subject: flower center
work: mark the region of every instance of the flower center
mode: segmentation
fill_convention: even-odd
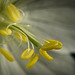
[[[4,36],[4,37],[7,36],[11,35],[13,32],[14,36],[15,34],[17,38],[22,42],[26,43],[27,41],[28,45],[28,48],[25,50],[24,51],[21,55],[21,59],[26,60],[30,59],[30,60],[26,67],[27,68],[29,69],[30,68],[37,62],[39,58],[39,54],[35,53],[34,49],[35,45],[37,47],[39,47],[39,45],[43,45],[42,46],[39,51],[42,56],[46,59],[50,61],[54,60],[53,59],[46,51],[53,50],[54,49],[58,50],[56,49],[61,49],[62,47],[62,43],[56,40],[49,40],[51,39],[44,40],[45,43],[44,44],[39,41],[39,37],[36,36],[31,33],[26,29],[23,27],[18,23],[16,22],[21,19],[21,16],[19,11],[13,4],[9,4],[6,9],[6,10],[1,13],[0,14],[2,17],[2,18],[0,18],[1,19],[3,18],[4,19],[0,21],[0,34]],[[9,60],[10,61],[14,61],[14,59],[12,55],[8,52],[2,48],[0,50],[1,54],[5,56],[5,58]],[[21,43],[20,43],[15,50],[16,51],[21,45]],[[24,14],[22,10],[23,16]],[[0,44],[3,45],[1,42]],[[30,46],[31,44],[31,48]],[[3,27],[5,28],[2,28]]]

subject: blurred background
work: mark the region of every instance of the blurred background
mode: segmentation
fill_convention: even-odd
[[[0,75],[75,75],[75,0],[15,0],[17,1],[13,2],[15,6],[19,8],[24,11],[25,15],[25,18],[22,24],[25,25],[31,25],[31,28],[28,29],[29,31],[38,36],[45,39],[54,39],[59,41],[63,43],[63,48],[61,50],[55,51],[48,51],[48,52],[54,59],[54,60],[50,62],[45,59],[40,55],[40,58],[38,62],[30,69],[26,69],[26,65],[28,62],[29,61],[24,61],[20,59],[20,56],[23,51],[27,48],[27,44],[25,44],[23,43],[21,47],[15,52],[13,54],[15,58],[16,61],[12,63],[8,62],[4,57],[1,57],[1,70]],[[13,47],[15,49],[17,46],[19,42],[16,38],[11,44],[5,45],[3,46],[8,50],[13,51]],[[38,53],[38,49],[40,48],[35,48],[35,52]],[[12,44],[13,46],[10,45]]]

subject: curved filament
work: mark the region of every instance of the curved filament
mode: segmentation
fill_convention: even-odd
[[[22,23],[24,20],[25,16],[24,12],[20,9],[17,9],[22,13],[23,17],[22,20],[17,22],[18,23]]]
[[[10,26],[15,25],[17,24],[15,23],[11,23],[13,24],[9,24],[6,29],[8,29]]]
[[[22,43],[22,37],[20,33],[19,33],[21,40],[19,44],[16,49],[11,53],[13,53],[18,50]]]
[[[14,40],[15,37],[13,35],[13,38],[7,42],[1,43],[0,44],[1,45],[7,44]]]
[[[34,46],[32,42],[31,43],[33,51],[34,50]]]

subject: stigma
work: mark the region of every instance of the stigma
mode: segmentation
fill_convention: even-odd
[[[53,57],[48,54],[47,51],[56,50],[58,50],[62,48],[62,43],[56,40],[49,39],[43,40],[41,40],[45,42],[43,43],[39,41],[41,39],[36,37],[38,36],[36,36],[27,30],[26,28],[22,27],[22,24],[19,24],[23,21],[24,17],[24,13],[21,9],[15,8],[17,7],[12,4],[10,4],[5,8],[7,9],[2,10],[1,14],[0,12],[1,17],[0,26],[0,35],[2,35],[4,37],[11,36],[13,34],[17,37],[18,41],[19,39],[20,41],[28,44],[28,48],[24,50],[22,54],[21,55],[21,59],[27,61],[25,60],[30,60],[26,67],[28,69],[35,65],[38,60],[40,56],[41,55],[42,57],[49,61],[52,61],[53,59]],[[3,48],[0,48],[0,51],[3,56],[9,61],[11,62],[15,61],[15,60],[11,52],[9,52]],[[40,55],[38,53],[35,52],[35,47],[39,48],[37,47],[41,46],[41,48],[39,50]],[[23,14],[23,18],[21,21],[22,16],[21,18],[21,12]],[[19,45],[18,49],[20,47]],[[6,15],[7,17],[4,16]]]

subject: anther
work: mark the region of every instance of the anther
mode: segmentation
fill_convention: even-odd
[[[8,61],[13,62],[14,61],[14,57],[13,56],[10,52],[7,51],[2,48],[1,47],[0,51]]]
[[[27,60],[30,59],[34,52],[34,50],[28,49],[26,49],[21,55],[21,59]]]
[[[53,40],[47,39],[44,44],[41,48],[43,50],[47,51],[47,50],[60,49],[62,48],[62,43],[56,40]]]
[[[15,32],[16,35],[19,40],[21,40],[21,38],[22,36],[22,42],[27,42],[27,40],[26,38],[22,33],[20,38],[20,36],[19,33]]]
[[[49,61],[52,61],[53,59],[47,52],[41,49],[39,51],[42,56]]]
[[[34,54],[34,55],[30,60],[26,67],[28,69],[35,65],[39,58],[39,54]]]
[[[12,18],[12,19],[16,21],[20,19],[21,17],[20,13],[16,7],[12,4],[10,4],[7,6],[7,10],[9,14]]]
[[[12,31],[9,29],[1,29],[0,32],[0,34],[4,35],[2,36],[7,36],[12,34]]]

